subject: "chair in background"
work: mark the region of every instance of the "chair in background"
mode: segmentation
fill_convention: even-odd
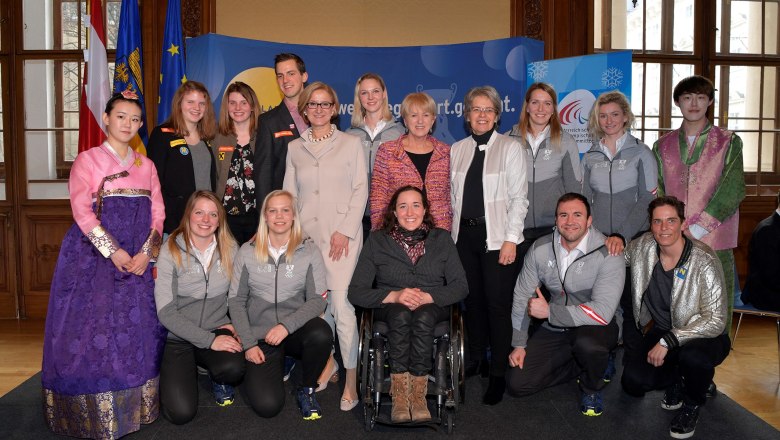
[[[732,312],[739,314],[739,317],[732,341],[732,349],[734,348],[742,320],[744,314],[772,318],[776,319],[778,350],[778,373],[780,376],[780,312],[776,312],[767,310],[761,310],[756,308],[751,305],[744,305],[740,306],[735,306]]]

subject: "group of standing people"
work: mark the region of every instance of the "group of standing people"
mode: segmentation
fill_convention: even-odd
[[[344,133],[337,128],[338,96],[328,84],[309,81],[304,62],[295,54],[276,55],[276,78],[284,98],[278,106],[261,115],[257,97],[250,87],[237,81],[226,89],[218,118],[204,85],[188,80],[176,93],[170,120],[151,131],[147,159],[127,147],[140,126],[140,102],[128,92],[112,96],[103,115],[109,138],[103,145],[78,156],[71,173],[70,188],[75,224],[64,240],[53,283],[45,339],[43,379],[47,423],[54,432],[85,437],[115,439],[162,415],[176,424],[186,423],[196,415],[198,365],[209,371],[217,404],[232,404],[234,386],[241,384],[253,411],[265,418],[280,413],[291,357],[303,376],[295,398],[305,420],[323,416],[316,396],[340,371],[332,353],[337,340],[346,378],[339,408],[347,412],[358,404],[356,369],[358,341],[355,305],[372,309],[390,325],[393,422],[430,420],[425,399],[434,325],[448,318],[447,307],[463,302],[467,339],[467,374],[482,372],[489,378],[482,403],[499,404],[508,386],[511,395],[526,394],[577,376],[583,391],[583,414],[598,415],[603,410],[600,394],[619,332],[614,318],[622,295],[627,326],[646,316],[645,309],[627,310],[633,296],[621,252],[648,228],[647,207],[659,191],[676,195],[682,187],[703,186],[701,193],[685,190],[688,229],[695,238],[709,237],[725,267],[730,241],[720,238],[719,226],[733,224],[727,206],[740,201],[741,147],[736,136],[705,123],[690,139],[679,136],[693,153],[675,156],[676,143],[664,136],[652,151],[629,133],[634,118],[626,97],[615,91],[600,96],[589,117],[594,144],[581,160],[575,141],[560,128],[555,91],[548,84],[534,83],[526,93],[519,123],[504,135],[497,132],[503,103],[493,86],[475,87],[463,97],[468,137],[450,146],[433,137],[437,104],[425,93],[409,93],[401,104],[402,125],[391,117],[385,82],[377,74],[365,74],[356,81],[351,128]],[[726,139],[727,190],[716,181],[712,166],[695,164]],[[700,88],[674,95],[684,114],[708,108],[686,98]],[[583,350],[580,335],[599,335]],[[669,337],[670,343],[684,346],[686,339]],[[149,262],[157,258],[154,281]],[[672,325],[685,325],[673,312]],[[593,266],[582,277],[583,262]],[[529,339],[529,326],[539,327]]]

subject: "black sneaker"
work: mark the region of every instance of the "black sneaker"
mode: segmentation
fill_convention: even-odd
[[[601,392],[597,392],[592,394],[588,394],[583,391],[581,398],[581,405],[580,409],[582,414],[588,416],[600,416],[603,412],[603,401],[602,397]]]
[[[315,395],[315,388],[303,387],[297,391],[297,399],[300,410],[304,420],[316,420],[321,418],[322,414],[322,410],[319,403],[317,401]]]
[[[234,387],[226,384],[220,384],[216,382],[212,381],[212,389],[216,403],[220,406],[228,406],[234,403],[235,397]]]
[[[671,386],[666,389],[664,396],[661,403],[661,408],[668,410],[677,410],[683,406],[683,400],[682,385],[680,381],[677,382]]]
[[[696,426],[698,420],[700,405],[684,404],[681,409],[671,422],[670,429],[670,434],[672,438],[681,439],[686,439],[691,437],[694,435]]]
[[[717,389],[716,385],[713,380],[707,388],[706,393],[706,398],[712,398],[716,396],[717,394]]]

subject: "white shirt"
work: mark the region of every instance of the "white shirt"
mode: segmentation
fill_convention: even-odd
[[[369,128],[367,124],[365,124],[365,118],[364,120],[364,127],[366,131],[369,135],[372,140],[376,138],[385,126],[387,125],[387,121],[383,119],[378,122],[373,130]]]
[[[616,154],[621,150],[625,143],[629,134],[627,130],[616,142]],[[604,142],[603,137],[599,142],[601,148],[605,155],[612,161],[613,157],[610,150]]]
[[[569,251],[562,245],[563,237],[559,238],[558,244],[557,262],[559,270],[560,279],[563,281],[569,266],[578,258],[587,252],[587,246],[590,230],[590,228],[582,238],[576,247],[570,251]]]
[[[204,268],[204,272],[208,272],[211,261],[216,248],[217,242],[215,238],[216,237],[212,237],[212,241],[202,253],[191,241],[192,248],[196,257],[200,262]]]
[[[533,135],[530,130],[526,134],[526,139],[531,147],[532,148],[533,156],[536,156],[538,150],[540,146],[549,134],[550,128],[549,124],[536,136]]]
[[[273,256],[271,257],[275,260],[274,261],[278,263],[279,259],[287,250],[287,248],[289,241],[277,249],[271,245],[270,240],[269,241],[268,247],[269,255]]]

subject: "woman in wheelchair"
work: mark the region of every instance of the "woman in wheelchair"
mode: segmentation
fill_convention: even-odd
[[[391,420],[396,423],[429,421],[431,417],[426,400],[428,375],[432,367],[432,348],[435,324],[449,318],[448,306],[462,300],[468,292],[465,274],[452,239],[447,231],[434,228],[427,199],[419,188],[405,185],[394,193],[385,212],[382,228],[371,233],[362,250],[349,289],[349,300],[355,305],[374,309],[374,319],[387,322],[391,381],[392,407]]]
[[[262,417],[273,417],[283,409],[286,394],[283,379],[283,367],[285,355],[299,359],[302,371],[302,385],[297,392],[297,403],[305,420],[319,419],[323,412],[315,397],[318,377],[330,355],[333,338],[329,325],[319,316],[325,311],[327,291],[324,264],[320,251],[311,240],[304,240],[297,210],[290,192],[277,190],[268,194],[261,209],[260,221],[255,241],[242,245],[236,258],[232,280],[228,296],[228,304],[233,323],[241,341],[247,362],[243,389],[253,410]]]

